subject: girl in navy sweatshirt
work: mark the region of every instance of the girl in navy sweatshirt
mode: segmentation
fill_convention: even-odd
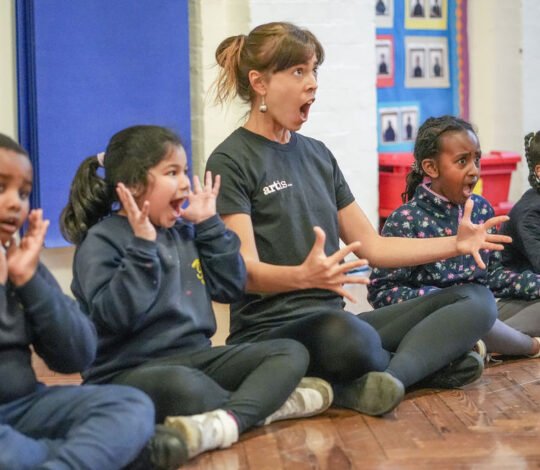
[[[0,470],[56,469],[75,470],[119,470],[129,464],[129,469],[176,469],[187,452],[183,435],[161,426],[150,441],[154,427],[154,407],[148,397],[136,389],[117,385],[48,387],[38,381],[31,365],[31,346],[52,370],[62,373],[75,373],[87,368],[95,358],[97,341],[95,328],[90,320],[82,313],[74,300],[64,294],[47,268],[39,262],[39,255],[49,223],[43,217],[40,209],[30,211],[29,197],[32,186],[32,167],[27,152],[9,137],[0,135],[0,378]],[[29,227],[18,244],[15,235],[27,219]]]
[[[87,158],[81,165],[72,184],[70,201],[62,215],[63,234],[77,245],[74,261],[72,289],[83,310],[95,322],[99,342],[96,362],[82,374],[86,383],[110,383],[131,385],[145,391],[155,403],[157,421],[180,430],[187,438],[189,458],[209,449],[229,446],[238,439],[238,434],[254,425],[279,419],[312,415],[326,409],[332,401],[332,389],[322,379],[304,379],[295,391],[307,368],[309,358],[305,347],[292,340],[275,340],[254,344],[212,347],[210,339],[217,329],[211,301],[232,302],[242,295],[246,279],[245,265],[240,254],[238,237],[226,228],[215,211],[220,179],[207,173],[203,187],[195,176],[193,193],[190,188],[186,154],[178,137],[168,129],[156,126],[134,126],[119,132],[112,137],[104,154]],[[104,168],[104,179],[96,173],[101,164]]]
[[[500,232],[507,235],[511,236],[513,240],[502,253],[502,264],[509,269],[516,271],[530,270],[540,275],[540,132],[530,133],[525,136],[525,155],[529,170],[529,182],[531,186],[509,212],[510,220],[502,224]],[[540,299],[533,301],[522,301],[511,299],[500,299],[499,304],[499,317],[514,328],[522,332],[536,337],[540,336]]]

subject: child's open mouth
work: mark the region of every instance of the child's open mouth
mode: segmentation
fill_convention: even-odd
[[[19,227],[17,219],[2,219],[4,220],[0,220],[0,229],[5,232],[12,234],[16,232]]]
[[[473,193],[473,191],[476,185],[476,181],[473,182],[465,185],[463,189],[463,193],[466,198],[469,198]]]
[[[179,198],[181,199],[177,199],[170,202],[170,206],[172,207],[174,214],[176,218],[180,217],[182,205],[184,204],[185,200],[185,198]]]

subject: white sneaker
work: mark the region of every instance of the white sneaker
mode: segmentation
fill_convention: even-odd
[[[304,377],[300,383],[281,407],[265,419],[264,424],[266,425],[275,421],[307,417],[313,416],[323,412],[329,408],[333,400],[333,391],[331,385],[323,379],[315,377]]]
[[[228,413],[224,410],[218,409],[213,411],[191,416],[171,416],[167,417],[164,424],[177,430],[185,436],[188,449],[188,458],[191,458],[203,452],[218,448],[226,448],[238,440],[238,427],[235,419]]]

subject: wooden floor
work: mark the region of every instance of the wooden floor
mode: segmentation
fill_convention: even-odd
[[[461,390],[444,391],[424,390],[407,394],[404,401],[396,410],[382,418],[371,418],[348,410],[332,409],[315,418],[279,422],[244,434],[238,443],[227,449],[204,454],[185,465],[183,470],[306,470],[318,469],[333,470],[364,469],[471,469],[475,470],[500,469],[540,469],[540,359],[509,360],[488,367],[481,379]],[[40,377],[44,382],[65,384],[78,382],[77,376],[50,375]]]

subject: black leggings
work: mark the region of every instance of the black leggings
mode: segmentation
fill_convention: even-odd
[[[196,414],[217,409],[225,409],[235,416],[240,433],[261,421],[280,407],[286,400],[305,374],[309,360],[308,352],[300,343],[286,339],[279,339],[270,341],[209,348],[196,352],[176,355],[150,361],[138,367],[123,373],[111,381],[116,384],[128,385],[138,388],[151,397],[156,409],[156,422],[162,422],[168,416]]]
[[[454,286],[414,299],[357,315],[340,310],[315,313],[264,333],[259,339],[286,338],[294,339],[305,345],[312,357],[307,374],[318,376],[335,383],[353,380],[370,371],[387,371],[409,386],[440,369],[473,347],[476,341],[489,331],[497,316],[496,304],[490,291],[483,286],[471,284],[464,286]]]

